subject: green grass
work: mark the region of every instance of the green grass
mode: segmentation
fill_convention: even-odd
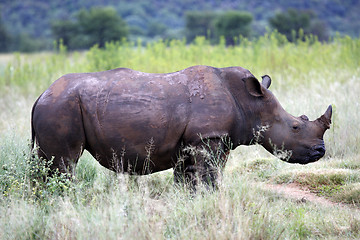
[[[359,99],[360,91],[360,40],[343,37],[328,43],[321,43],[309,38],[306,42],[290,43],[277,34],[270,34],[252,42],[244,40],[241,44],[228,48],[221,44],[212,47],[204,38],[198,38],[194,44],[186,45],[184,41],[155,42],[146,46],[126,42],[108,44],[105,49],[93,48],[86,52],[68,52],[62,46],[58,53],[0,55],[0,239],[183,239],[360,239],[360,133],[358,129],[360,125]],[[39,181],[35,187],[29,183],[34,170],[29,162],[30,114],[32,105],[38,95],[60,76],[67,73],[105,70],[118,67],[127,67],[146,72],[167,72],[176,71],[197,64],[211,65],[216,67],[241,66],[250,70],[258,77],[267,73],[273,78],[271,89],[287,111],[296,116],[306,114],[312,120],[323,114],[329,104],[333,104],[333,125],[325,134],[326,156],[319,161],[305,166],[288,164],[277,159],[258,146],[240,147],[233,151],[224,172],[217,192],[208,192],[202,189],[194,198],[186,189],[174,187],[171,170],[147,176],[133,177],[123,174],[116,174],[103,168],[86,152],[80,160],[76,170],[76,177],[72,182],[63,177],[54,178],[46,183]],[[265,187],[269,184],[281,184],[296,183],[318,195],[344,205],[332,206],[309,202],[299,202]]]

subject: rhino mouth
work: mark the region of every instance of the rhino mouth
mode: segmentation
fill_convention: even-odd
[[[312,154],[309,159],[311,161],[316,161],[323,157],[324,155],[325,154],[317,153],[316,154]]]
[[[305,164],[317,161],[318,160],[324,156],[326,149],[324,144],[318,144],[320,145],[316,145],[311,148],[310,151],[309,155],[301,162],[299,163],[304,164]]]
[[[288,160],[289,163],[293,163],[306,164],[317,161],[318,160],[324,156],[326,150],[324,144],[318,144],[320,145],[316,145],[310,148],[307,153],[301,156],[296,157],[295,158],[293,154]]]

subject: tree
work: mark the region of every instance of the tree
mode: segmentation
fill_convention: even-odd
[[[101,48],[104,47],[106,42],[115,41],[120,40],[128,35],[128,28],[126,22],[122,20],[122,19],[113,8],[109,7],[103,8],[93,8],[89,10],[80,10],[76,15],[76,21],[59,21],[52,24],[52,33],[56,40],[62,39],[64,44],[70,49],[80,49],[89,48],[96,44]]]
[[[205,36],[209,38],[214,38],[214,21],[218,15],[214,12],[205,12],[191,11],[186,13],[185,18],[186,37],[188,42],[190,42],[194,40],[197,36]]]
[[[226,45],[231,45],[235,43],[234,41],[235,37],[239,37],[240,35],[244,37],[250,37],[251,31],[250,25],[253,19],[252,15],[250,13],[237,11],[230,11],[222,14],[216,19],[215,24],[215,28],[216,36],[218,39],[222,36],[224,36],[226,41]]]
[[[1,16],[0,17],[0,52],[5,52],[9,50],[10,38],[10,36],[7,31],[4,24],[3,24]]]
[[[328,27],[325,22],[324,22],[320,20],[314,20],[311,22],[310,29],[310,33],[317,36],[320,41],[325,41],[329,40],[329,36]]]
[[[147,32],[147,36],[152,37],[161,36],[161,37],[165,36],[165,35],[167,28],[164,24],[157,22],[154,21],[149,23]]]
[[[51,29],[53,35],[56,40],[62,39],[64,45],[70,47],[71,49],[76,48],[77,48],[76,44],[74,40],[79,31],[78,29],[78,25],[75,23],[71,21],[59,21],[52,24]]]
[[[190,12],[186,13],[186,35],[188,41],[192,41],[197,36],[205,36],[209,38],[212,42],[217,42],[221,36],[224,36],[226,40],[226,44],[234,44],[234,38],[241,35],[245,37],[249,37],[251,32],[250,25],[253,19],[251,14],[245,12],[235,11],[231,11],[222,13],[210,12]]]
[[[272,28],[277,29],[277,31],[285,35],[289,41],[294,41],[299,38],[299,30],[302,29],[305,35],[312,34],[317,35],[320,40],[324,40],[328,37],[326,25],[321,21],[320,21],[315,18],[315,14],[311,11],[301,11],[294,9],[289,9],[284,13],[278,13],[273,17],[269,19],[269,23]]]
[[[79,12],[77,17],[79,26],[80,33],[84,36],[84,40],[88,48],[89,47],[98,44],[100,48],[105,46],[105,42],[121,40],[123,38],[127,36],[128,32],[127,25],[117,13],[115,9],[110,7],[100,8],[95,8],[95,7],[89,10],[91,11],[82,10]]]

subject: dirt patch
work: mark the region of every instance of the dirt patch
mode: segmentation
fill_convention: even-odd
[[[284,195],[284,196],[292,199],[298,202],[308,202],[325,205],[326,206],[343,206],[343,204],[333,202],[323,197],[317,196],[316,194],[312,193],[307,189],[303,187],[302,187],[295,183],[290,183],[292,184],[284,184],[280,185],[274,184],[266,184],[265,187],[266,189],[270,189]]]

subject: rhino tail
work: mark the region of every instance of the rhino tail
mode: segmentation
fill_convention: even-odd
[[[31,136],[32,134],[31,139],[31,151],[33,151],[35,143],[35,132],[33,118],[35,108],[39,100],[42,95],[40,95],[35,102],[32,108],[31,117]]]

